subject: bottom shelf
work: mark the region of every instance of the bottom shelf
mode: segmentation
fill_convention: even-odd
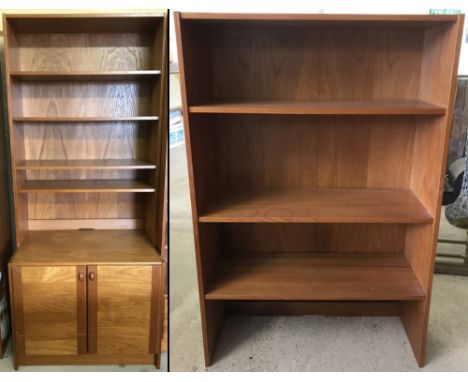
[[[248,253],[232,256],[223,260],[218,269],[214,272],[215,276],[204,298],[210,300],[246,300],[295,301],[353,300],[357,301],[374,300],[388,301],[397,300],[416,300],[425,298],[425,294],[404,255],[396,253],[374,253],[364,254],[342,253]]]
[[[30,231],[20,247],[16,251],[10,262],[17,265],[48,265],[53,264],[70,265],[96,265],[109,263],[114,264],[144,264],[156,264],[161,263],[160,255],[150,242],[145,233],[139,230],[63,230],[61,231]]]

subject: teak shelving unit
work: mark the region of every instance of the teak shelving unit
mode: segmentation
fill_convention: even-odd
[[[178,44],[200,297],[206,364],[210,365],[224,317],[229,314],[397,315],[401,317],[419,365],[424,365],[424,358],[435,249],[448,138],[450,129],[463,16],[389,15],[365,15],[209,14],[175,13]]]
[[[5,14],[4,20],[6,68],[16,229],[16,251],[9,265],[14,341],[15,366],[30,364],[66,364],[153,363],[160,366],[166,263],[165,232],[167,105],[167,16],[165,12],[149,14],[73,14],[27,15]]]

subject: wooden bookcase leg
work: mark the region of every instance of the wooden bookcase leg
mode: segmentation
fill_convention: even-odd
[[[204,342],[205,366],[209,367],[213,360],[214,353],[219,335],[221,331],[225,315],[224,310],[224,303],[221,301],[210,301],[204,300],[204,308],[202,305],[202,321]]]
[[[157,353],[156,355],[155,353],[155,363],[154,363],[156,368],[159,369],[160,369],[161,365],[161,353]]]
[[[425,355],[427,336],[429,306],[427,299],[426,300],[411,302],[402,302],[401,318],[419,367],[423,367],[425,362]]]

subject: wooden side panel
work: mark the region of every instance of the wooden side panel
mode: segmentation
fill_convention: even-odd
[[[19,60],[17,48],[18,44],[16,34],[5,14],[3,15],[4,35],[4,49],[6,73],[7,102],[8,108],[8,124],[10,128],[10,147],[12,151],[12,161],[24,159],[24,144],[22,140],[22,130],[18,129],[18,137],[16,137],[16,132],[14,128],[13,117],[14,110],[21,108],[21,104],[13,91],[13,87],[11,79],[9,75],[11,68],[19,64]],[[15,231],[16,246],[20,246],[27,233],[28,210],[27,209],[27,199],[24,195],[20,195],[16,192],[17,188],[23,183],[25,179],[24,175],[18,174],[12,170],[13,193],[15,220]]]
[[[160,266],[152,266],[152,291],[151,300],[150,325],[149,352],[155,354],[161,354],[161,346],[162,332],[164,317],[164,296],[163,292],[164,288],[165,270],[164,265]]]
[[[95,280],[97,291],[96,318],[97,347],[96,351],[99,355],[124,353],[145,354],[149,353],[151,307],[152,285],[152,266],[96,266]],[[88,267],[88,281],[91,274]]]
[[[162,254],[163,228],[165,219],[166,203],[166,189],[167,185],[165,177],[167,159],[168,129],[168,121],[167,108],[168,96],[167,65],[168,43],[167,39],[168,21],[166,16],[161,24],[158,25],[155,31],[153,47],[153,67],[161,69],[161,74],[158,80],[153,84],[152,109],[152,114],[159,116],[159,121],[154,124],[149,140],[147,156],[150,162],[156,164],[156,171],[150,173],[148,177],[148,183],[154,186],[157,192],[146,195],[145,231],[153,244]]]
[[[206,35],[187,29],[181,25],[180,13],[175,12],[174,16],[175,20],[180,68],[182,101],[184,110],[184,125],[189,172],[190,188],[195,244],[201,317],[204,348],[205,364],[210,366],[224,317],[223,302],[215,301],[206,301],[204,297],[210,274],[216,262],[218,247],[216,227],[210,227],[198,224],[198,211],[209,198],[214,195],[216,180],[214,174],[215,162],[214,150],[203,150],[213,142],[213,137],[209,134],[204,133],[206,118],[198,116],[188,117],[188,102],[207,99],[209,90],[205,83],[207,76],[200,76],[200,71],[206,74],[210,69],[203,60],[192,60],[186,68],[184,64],[190,55],[207,53]],[[197,157],[197,161],[192,161],[193,156]],[[186,83],[190,82],[190,86],[186,87]]]
[[[15,300],[15,305],[17,324],[17,335],[21,343],[21,337],[24,336],[24,352],[21,352],[21,346],[17,346],[18,354],[33,355],[72,355],[77,354],[84,349],[79,344],[78,331],[82,318],[82,306],[78,306],[77,295],[83,296],[84,283],[77,285],[77,268],[73,266],[33,267],[14,268],[19,277],[14,284],[14,298],[23,300],[21,305]],[[21,292],[17,291],[15,287],[21,287]],[[17,320],[22,314],[22,320]],[[81,297],[80,303],[84,303]]]
[[[443,178],[445,173],[449,139],[455,95],[458,61],[464,17],[462,16],[452,25],[429,29],[425,34],[421,76],[421,85],[419,91],[419,98],[446,107],[448,111],[446,116],[435,119],[419,119],[414,140],[413,157],[411,179],[411,188],[428,210],[436,217],[440,216],[442,193],[444,185]],[[407,227],[405,253],[421,286],[428,296],[423,301],[402,303],[401,317],[417,360],[420,366],[424,365],[433,274],[434,270],[435,253],[439,227],[439,218],[431,224]]]

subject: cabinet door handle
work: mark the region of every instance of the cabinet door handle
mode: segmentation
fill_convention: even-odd
[[[89,279],[90,281],[94,281],[96,277],[94,272],[90,272],[89,275]]]
[[[79,272],[78,275],[78,279],[79,281],[83,281],[85,278],[85,277],[83,272]]]

